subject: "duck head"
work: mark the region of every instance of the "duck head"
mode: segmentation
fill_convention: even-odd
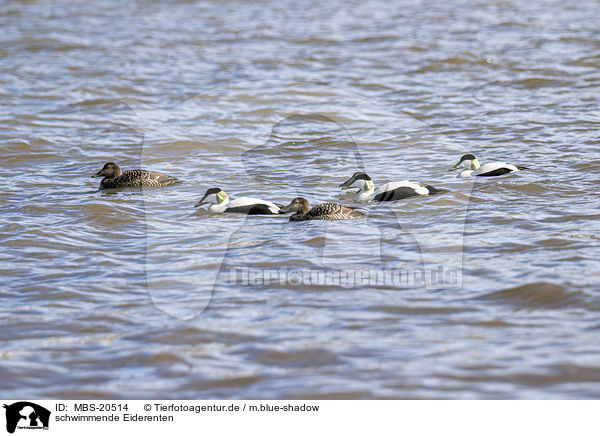
[[[292,200],[289,205],[284,207],[279,210],[283,213],[290,212],[295,212],[299,214],[299,215],[303,215],[310,211],[310,207],[309,202],[305,199],[301,197],[297,197]]]
[[[350,178],[338,186],[343,190],[349,189],[356,188],[363,191],[368,191],[375,188],[371,178],[364,172],[355,172]]]
[[[476,170],[481,166],[475,155],[471,154],[466,154],[461,157],[458,163],[451,167],[448,171],[452,171],[457,169],[462,168],[470,170]]]
[[[228,197],[226,193],[222,189],[215,187],[216,188],[211,188],[207,190],[201,200],[196,203],[194,207],[198,207],[206,203],[219,204],[226,200]]]
[[[93,175],[91,177],[102,177],[106,178],[111,179],[118,177],[122,174],[122,172],[118,165],[112,162],[104,164],[103,168]]]

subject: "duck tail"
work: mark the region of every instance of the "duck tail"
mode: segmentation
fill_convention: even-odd
[[[518,170],[528,170],[529,168],[530,167],[522,166],[517,165],[516,168],[517,166]]]
[[[430,195],[440,194],[449,192],[448,190],[440,188],[435,188],[429,185],[425,185],[425,188],[428,189]]]
[[[159,186],[168,186],[179,183],[182,183],[182,181],[172,176],[161,174],[159,174],[155,179],[158,183]]]

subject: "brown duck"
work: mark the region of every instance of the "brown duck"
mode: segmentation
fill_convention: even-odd
[[[292,200],[289,205],[280,209],[280,213],[291,212],[297,212],[290,217],[290,221],[319,220],[339,220],[363,218],[367,216],[365,213],[346,206],[335,203],[326,203],[320,204],[311,208],[309,202],[303,198],[299,197]]]
[[[139,169],[122,172],[117,164],[110,162],[105,164],[103,168],[91,177],[103,177],[100,183],[100,189],[130,187],[157,187],[168,186],[181,181],[171,176],[157,172]]]

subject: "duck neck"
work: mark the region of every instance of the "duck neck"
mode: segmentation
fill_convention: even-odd
[[[309,212],[311,208],[310,205],[302,203],[300,203],[297,210],[296,215],[305,215]]]
[[[115,187],[115,183],[116,177],[114,177],[110,178],[105,176],[102,180],[101,179],[100,186],[103,188],[108,188]]]
[[[215,195],[216,199],[216,202],[211,205],[209,209],[214,212],[223,212],[227,207],[227,206],[230,202],[230,200],[228,196],[224,192],[220,192]]]
[[[478,169],[481,166],[477,158],[471,160],[471,167],[470,169],[474,171]]]
[[[364,182],[362,186],[357,192],[356,198],[354,198],[358,201],[367,201],[374,192],[374,184],[372,180],[364,180]]]

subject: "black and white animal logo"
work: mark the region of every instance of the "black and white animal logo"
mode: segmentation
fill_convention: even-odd
[[[9,433],[14,433],[17,428],[22,429],[47,429],[49,424],[49,420],[51,412],[43,407],[31,402],[22,401],[7,405],[2,405],[6,410],[6,428]]]

